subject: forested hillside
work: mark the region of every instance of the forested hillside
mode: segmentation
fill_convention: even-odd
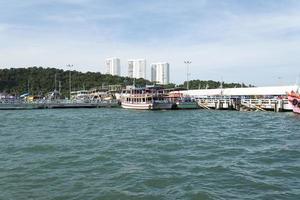
[[[31,67],[29,68],[22,68],[0,69],[0,92],[4,92],[16,95],[20,95],[29,91],[32,94],[38,94],[43,95],[49,92],[54,90],[55,86],[55,75],[57,82],[57,87],[60,80],[61,83],[61,90],[63,95],[67,95],[69,92],[69,71],[65,71],[60,69],[53,68]],[[92,72],[85,73],[76,71],[71,71],[72,86],[72,90],[88,89],[99,86],[112,85],[120,85],[124,86],[133,84],[133,78],[116,76]],[[216,88],[220,88],[221,82],[212,81],[212,80],[207,81],[201,80],[190,80],[189,83],[189,89],[202,89],[207,88],[211,89]],[[247,85],[238,83],[223,83],[222,86],[224,88],[243,87],[251,87],[251,85]],[[144,86],[147,84],[153,84],[149,81],[144,79],[136,79],[135,82],[137,86]],[[175,84],[170,84],[165,87],[170,88],[175,87]],[[186,82],[178,86],[180,87],[186,88]]]
[[[0,69],[0,91],[18,95],[27,92],[29,87],[29,92],[32,94],[40,94],[42,95],[54,90],[55,86],[55,75],[57,82],[57,88],[58,86],[58,82],[61,81],[61,90],[64,95],[68,94],[69,90],[69,71],[65,71],[60,69],[52,68],[32,67],[30,68],[22,68]],[[108,85],[116,85],[114,84],[128,85],[133,84],[133,78],[115,76],[104,74],[99,73],[91,72],[84,73],[76,71],[71,71],[72,86],[72,90],[80,90],[84,88],[88,89],[99,86]],[[135,80],[136,85],[141,85],[150,84],[152,82],[142,79]]]

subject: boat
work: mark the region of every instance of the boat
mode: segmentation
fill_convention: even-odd
[[[6,99],[2,98],[4,99],[0,99],[0,110],[19,110],[34,109],[38,109],[40,108],[39,104],[37,104],[34,102],[29,102],[25,101],[22,99]]]
[[[197,102],[189,96],[187,95],[183,95],[182,93],[176,92],[171,92],[168,97],[169,97],[170,101],[174,102],[176,106],[177,109],[198,109],[199,107]]]
[[[292,91],[292,93],[291,91],[288,95],[288,100],[291,105],[292,105],[293,111],[295,113],[300,114],[300,94],[297,92]]]
[[[126,109],[145,110],[167,110],[172,109],[173,105],[173,103],[168,100],[167,96],[164,92],[162,88],[154,86],[149,86],[142,88],[137,88],[134,86],[129,86],[124,90],[122,91],[121,98],[121,107]]]
[[[88,91],[89,90],[80,90],[78,91],[72,91],[71,94],[71,100],[75,100],[88,101],[90,98]]]

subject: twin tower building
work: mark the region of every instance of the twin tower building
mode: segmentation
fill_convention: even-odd
[[[151,81],[156,83],[166,85],[164,84],[169,84],[169,63],[165,62],[161,62],[157,63],[152,63],[151,66]],[[128,77],[133,78],[141,78],[146,79],[146,73],[147,69],[146,64],[146,60],[144,59],[130,59],[132,60],[128,60]],[[110,58],[106,60],[107,74],[116,75],[120,76],[121,74],[120,58]]]

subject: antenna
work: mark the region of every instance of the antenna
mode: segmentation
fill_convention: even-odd
[[[189,90],[189,74],[190,76],[189,70],[189,66],[192,62],[187,60],[183,62],[186,64],[187,70],[187,90]]]
[[[221,77],[221,82],[220,86],[221,92],[220,91],[222,97],[223,95],[223,77]]]
[[[223,89],[223,77],[221,77],[220,89]]]

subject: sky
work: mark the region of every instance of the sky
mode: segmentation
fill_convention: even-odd
[[[230,82],[237,82],[261,86],[295,84],[300,75],[300,0],[294,0],[178,0],[34,0],[0,0],[0,68],[40,66],[67,69],[66,64],[74,64],[73,69],[84,72],[88,71],[105,73],[105,59],[111,57],[117,57],[121,59],[121,67],[122,75],[127,75],[127,59],[143,58],[147,59],[147,78],[150,79],[150,63],[155,62],[170,62],[170,78],[172,83],[181,83],[186,80],[187,69],[183,61],[188,60],[192,61],[190,68],[190,79],[212,80]]]

